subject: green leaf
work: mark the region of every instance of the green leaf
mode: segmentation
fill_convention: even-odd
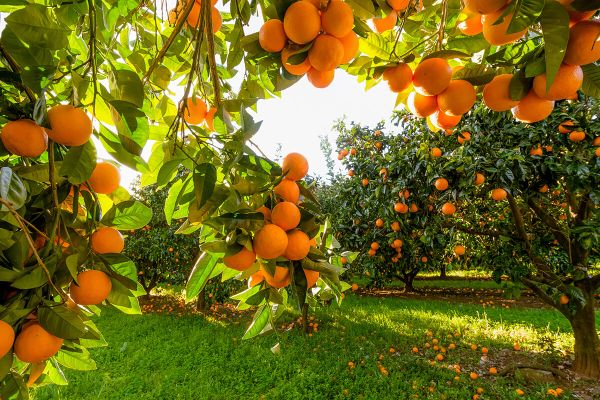
[[[375,8],[371,0],[346,0],[347,3],[353,10],[354,15],[363,19],[367,19],[375,17],[376,13]]]
[[[514,33],[519,32],[527,28],[535,22],[541,14],[546,0],[516,0],[514,3],[514,13],[512,19],[506,33]]]
[[[532,79],[524,77],[524,70],[519,70],[512,78],[509,86],[509,90],[511,99],[516,101],[520,100],[527,95],[532,86]]]
[[[67,368],[75,370],[84,371],[89,371],[94,370],[97,368],[94,360],[92,360],[88,351],[77,352],[62,350],[55,356],[57,362]]]
[[[212,195],[214,191],[217,178],[217,171],[214,165],[209,163],[202,163],[195,168],[193,175],[194,190],[196,202],[196,206],[199,208],[203,207]]]
[[[200,293],[208,281],[213,270],[217,263],[218,258],[209,253],[203,252],[198,258],[191,272],[186,285],[186,301],[190,301]]]
[[[72,184],[77,185],[82,183],[89,179],[95,167],[97,156],[95,146],[91,140],[80,146],[71,147],[65,156],[61,165],[60,171],[60,175],[68,177],[68,181]]]
[[[14,209],[18,210],[24,205],[27,198],[27,191],[21,179],[15,174],[11,168],[7,167],[2,167],[0,170],[0,198],[11,204]],[[9,209],[3,204],[0,208],[1,211],[6,211]]]
[[[547,2],[544,7],[541,16],[541,24],[543,33],[546,65],[546,74],[547,90],[550,88],[562,63],[565,54],[570,32],[569,25],[569,16],[565,8],[559,2]]]
[[[152,210],[142,203],[136,200],[128,200],[113,206],[103,217],[101,221],[104,225],[114,227],[121,230],[129,230],[140,229],[149,223],[152,217]]]
[[[53,306],[41,307],[38,310],[38,316],[40,324],[50,333],[60,338],[67,339],[75,339],[83,337],[91,330],[84,322],[79,313],[63,305],[51,305]]]
[[[582,86],[582,92],[587,95],[596,99],[600,99],[600,66],[595,64],[590,64],[584,65],[582,67],[584,75],[584,78]]]
[[[180,197],[180,195],[184,185],[184,180],[176,180],[172,185],[169,190],[167,197],[165,201],[164,210],[166,222],[169,226],[170,225],[174,212],[178,204]]]
[[[373,58],[377,57],[383,60],[387,60],[392,50],[392,44],[381,35],[371,32],[369,32],[366,38],[359,38],[359,48],[360,52],[364,54]]]
[[[427,56],[423,57],[423,60],[431,58],[442,58],[446,59],[463,58],[470,58],[473,56],[470,54],[468,54],[464,52],[455,50],[439,50],[441,51],[436,51],[429,54]]]
[[[269,322],[270,314],[270,308],[268,305],[260,306],[254,316],[253,320],[251,324],[243,336],[241,340],[246,340],[255,337],[263,332],[267,326]]]
[[[48,279],[44,271],[41,266],[37,265],[31,268],[30,272],[20,277],[13,282],[12,282],[11,286],[18,289],[31,289],[39,287],[47,283]]]
[[[486,84],[490,82],[498,73],[496,69],[483,65],[478,64],[475,64],[464,67],[453,74],[453,79],[465,80],[477,86]]]
[[[128,102],[140,108],[143,106],[144,96],[144,86],[138,74],[133,71],[125,69],[115,69],[111,75],[109,75],[109,81],[111,89],[111,95],[116,99]]]
[[[36,4],[30,4],[25,7],[15,11],[6,17],[6,25],[25,43],[53,50],[62,49],[68,47],[68,41],[67,36],[71,31],[58,23],[59,19],[55,16],[51,8]]]

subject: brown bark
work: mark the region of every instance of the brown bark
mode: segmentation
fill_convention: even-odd
[[[440,272],[439,278],[441,279],[445,279],[447,278],[446,269],[445,265],[442,265]]]
[[[206,311],[206,305],[205,290],[203,289],[198,295],[198,297],[196,303],[196,307],[197,311],[204,312]]]
[[[402,276],[401,279],[405,286],[403,291],[409,293],[415,292],[416,290],[413,285],[414,279],[417,274],[418,273],[407,273]]]
[[[575,344],[574,348],[575,356],[575,360],[573,366],[573,370],[577,373],[590,378],[600,379],[600,339],[596,328],[595,319],[594,298],[592,292],[584,292],[586,299],[586,303],[584,307],[578,309],[576,313],[569,318],[575,337]]]

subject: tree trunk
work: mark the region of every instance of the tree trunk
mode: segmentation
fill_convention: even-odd
[[[596,330],[595,319],[595,308],[594,310],[595,301],[592,292],[585,292],[586,302],[585,307],[578,309],[576,313],[569,318],[575,337],[575,347],[574,345],[575,360],[573,366],[573,370],[577,373],[590,378],[600,379],[600,339]]]
[[[206,305],[205,290],[203,289],[198,295],[196,306],[197,311],[204,312],[206,311]]]
[[[442,264],[439,277],[441,279],[446,279],[447,277],[446,270],[446,266]]]
[[[411,274],[407,274],[403,275],[402,280],[405,286],[404,287],[404,292],[409,293],[415,292],[416,291],[413,285],[414,277],[415,279],[416,274],[410,273]]]

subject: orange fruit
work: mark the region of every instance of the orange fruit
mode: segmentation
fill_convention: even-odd
[[[592,144],[594,146],[600,146],[600,136],[598,136],[594,138]]]
[[[339,66],[344,56],[344,49],[342,43],[334,36],[326,34],[322,34],[315,39],[308,53],[309,61],[313,68],[321,72],[333,70]]]
[[[189,26],[193,28],[198,28],[201,23],[202,8],[200,3],[196,2],[193,6],[186,20]],[[212,6],[211,11],[212,29],[214,33],[218,32],[222,24],[222,18],[218,10]]]
[[[113,164],[109,162],[98,162],[91,175],[88,181],[89,186],[97,193],[104,194],[110,194],[120,187],[120,173],[118,168]]]
[[[274,275],[269,274],[261,265],[261,270],[263,274],[265,281],[271,286],[275,288],[281,288],[289,285],[291,281],[291,276],[289,268],[278,266],[276,266]]]
[[[526,393],[521,389],[516,389],[515,392],[517,395],[522,396]]]
[[[63,339],[56,337],[48,332],[37,322],[31,322],[22,328],[14,343],[14,350],[15,354],[21,361],[31,363],[38,363],[44,361],[53,356],[59,351],[63,343]]]
[[[264,279],[263,271],[261,269],[253,274],[252,274],[248,280],[248,287],[250,288],[255,286],[261,283]]]
[[[581,131],[574,131],[569,134],[569,139],[574,142],[580,142],[584,140],[585,140],[586,136],[585,132]]]
[[[510,95],[509,86],[513,75],[509,74],[502,74],[494,77],[491,82],[485,85],[483,92],[483,100],[487,107],[494,111],[507,111],[519,104],[519,101],[511,100]]]
[[[477,373],[473,372],[471,372],[470,375],[469,375],[472,380],[474,380],[478,378],[479,377]]]
[[[274,189],[273,191],[275,195],[281,198],[285,201],[291,202],[297,204],[299,200],[300,192],[298,185],[294,181],[287,179],[283,179]]]
[[[197,125],[202,123],[205,119],[207,111],[207,107],[204,101],[198,98],[193,97],[186,99],[186,106],[184,112],[184,119],[188,124],[193,125]]]
[[[262,25],[259,31],[259,43],[263,50],[273,53],[282,51],[286,44],[287,40],[282,21],[278,19],[270,19]]]
[[[550,190],[549,189],[548,185],[544,184],[538,191],[541,193],[546,193]]]
[[[7,150],[12,154],[23,157],[37,157],[46,151],[48,139],[45,129],[38,125],[34,121],[27,119],[12,121],[8,122],[2,129],[0,133],[0,139]]]
[[[46,364],[45,360],[44,362],[31,364],[31,366],[27,384],[27,387],[33,387],[35,383],[43,373],[45,369],[46,365]]]
[[[437,147],[435,147],[431,149],[430,154],[434,157],[441,157],[442,155],[443,154],[441,149]]]
[[[279,203],[272,209],[271,216],[272,223],[278,226],[286,231],[296,228],[300,222],[301,218],[301,213],[297,206],[291,202],[285,201],[280,203]]]
[[[425,256],[424,256],[422,257],[421,258],[421,262],[426,263],[428,260],[429,259]]]
[[[307,76],[309,81],[314,87],[319,88],[324,88],[330,85],[334,78],[334,74],[335,74],[334,70],[326,71],[319,71],[314,68],[308,70]]]
[[[447,189],[448,189],[449,185],[447,179],[443,178],[439,178],[435,180],[434,185],[435,186],[437,190],[443,191]]]
[[[308,254],[310,250],[310,240],[308,236],[303,232],[297,229],[287,232],[288,243],[283,256],[289,260],[296,261],[304,259]]]
[[[288,237],[283,229],[273,224],[266,224],[255,234],[253,242],[253,249],[257,256],[266,259],[274,259],[284,254],[288,245]]]
[[[519,104],[511,109],[514,118],[518,121],[526,123],[532,123],[544,120],[546,118],[552,113],[554,106],[554,101],[543,99],[537,96],[533,90],[531,90],[525,97],[520,100]]]
[[[361,182],[363,186],[368,186],[369,182],[370,181],[366,178],[362,179],[362,182]]]
[[[242,247],[240,251],[236,253],[223,257],[223,263],[228,267],[240,271],[244,271],[250,268],[254,263],[256,259],[256,255],[253,251],[249,250],[245,247]]]
[[[283,158],[281,166],[282,172],[286,179],[294,181],[300,180],[306,176],[308,172],[309,168],[308,162],[306,158],[299,153],[293,152],[288,154]]]
[[[378,218],[375,223],[376,227],[381,228],[384,226],[384,222],[383,219],[379,218]]]
[[[584,65],[592,63],[600,59],[600,45],[599,41],[600,33],[600,21],[596,20],[590,21],[581,21],[574,25],[570,30],[569,40],[564,59],[565,63],[573,65]]]
[[[70,296],[75,303],[82,305],[96,305],[102,303],[109,295],[112,289],[112,284],[109,276],[104,272],[96,270],[90,270],[79,273],[77,276],[77,283],[73,282],[70,285]]]
[[[291,64],[287,62],[289,58],[293,55],[293,51],[288,49],[289,48],[284,48],[281,52],[281,56],[282,64],[286,71],[291,74],[299,76],[305,74],[311,67],[309,59],[307,55],[301,63],[297,64]]]
[[[458,116],[466,113],[474,106],[476,99],[476,94],[475,89],[470,82],[463,80],[452,80],[446,90],[437,96],[437,103],[440,110],[449,115],[454,116]]]
[[[437,100],[436,96],[428,96],[422,95],[416,92],[411,92],[407,99],[407,106],[410,112],[414,115],[418,117],[423,118],[430,116],[438,110]]]
[[[454,253],[459,256],[464,255],[465,253],[465,247],[462,245],[456,245],[454,248]]]
[[[483,31],[482,18],[480,14],[476,14],[470,17],[463,21],[458,24],[457,26],[461,33],[468,36],[473,36],[478,34]]]
[[[348,175],[349,177],[353,177],[355,173],[354,174],[354,169],[353,171],[352,169],[348,171]]]
[[[507,193],[505,189],[501,188],[496,188],[491,191],[491,196],[493,200],[497,201],[501,201],[506,199],[507,195]]]
[[[48,119],[52,130],[45,130],[49,138],[58,143],[67,146],[79,146],[84,144],[88,141],[92,134],[93,129],[91,120],[85,112],[81,108],[77,108],[71,105],[57,105],[48,110]]]
[[[410,2],[410,0],[387,0],[387,4],[394,10],[397,11],[401,11],[407,8]]]
[[[575,128],[576,124],[572,121],[568,120],[563,122],[559,125],[558,130],[561,134],[566,134],[571,132],[576,129]]]
[[[569,301],[570,301],[568,296],[564,294],[562,294],[559,300],[561,305],[565,305],[569,303]]]
[[[461,120],[461,116],[452,116],[447,114],[440,110],[437,110],[434,114],[430,116],[431,123],[439,129],[451,129],[455,127]]]
[[[340,259],[341,263],[344,265],[348,263],[348,258],[344,256],[343,255]]]
[[[381,34],[395,27],[397,22],[398,17],[398,13],[396,11],[392,10],[389,14],[384,17],[380,18],[374,18],[371,20],[376,32]]]
[[[499,10],[505,6],[508,0],[465,0],[465,6],[469,11],[481,14],[488,14],[493,13]]]
[[[486,347],[482,347],[482,348],[481,350],[483,354],[488,354],[488,349]]]
[[[597,147],[594,152],[594,153],[596,157],[600,157],[600,147]]]
[[[470,132],[465,132],[467,131],[460,133],[457,138],[457,141],[462,145],[465,141],[469,141],[471,140],[471,136]]]
[[[562,64],[559,69],[557,74],[549,90],[546,90],[547,84],[546,73],[544,73],[535,77],[533,83],[533,89],[537,96],[543,99],[550,100],[560,100],[568,98],[574,93],[575,93],[581,88],[583,81],[583,71],[581,67],[577,65]]]
[[[481,173],[476,173],[474,181],[474,184],[478,186],[484,183],[485,181],[485,176]]]
[[[400,231],[400,226],[399,222],[395,221],[391,224],[391,227],[392,231],[396,232]]]
[[[205,117],[205,121],[206,125],[209,130],[210,131],[214,131],[214,118],[216,114],[217,110],[215,107],[210,107],[210,108],[207,112]]]
[[[492,376],[493,375],[497,374],[497,369],[495,367],[491,367],[489,368],[489,372]]]
[[[380,247],[379,243],[375,242],[373,242],[372,244],[371,242],[370,248],[373,250],[377,251]]]
[[[540,145],[538,145],[536,149],[536,147],[532,147],[530,150],[530,155],[533,156],[541,156],[543,155],[543,151]]]
[[[342,44],[344,49],[344,55],[341,61],[341,64],[346,64],[353,60],[358,52],[359,48],[359,39],[357,34],[352,31],[346,35],[342,37],[338,38]]]
[[[320,273],[319,272],[307,269],[303,269],[307,282],[307,288],[311,288],[315,285],[319,278]]]
[[[452,74],[452,69],[446,60],[441,58],[430,58],[422,61],[416,68],[413,75],[413,85],[416,91],[421,94],[427,96],[433,96],[441,93],[446,90],[450,83]]]
[[[321,30],[321,20],[318,9],[314,5],[307,1],[297,1],[289,6],[284,17],[284,29],[287,36],[290,40],[298,44],[306,44],[314,40]]]
[[[0,359],[4,357],[9,352],[13,345],[15,337],[15,332],[11,325],[4,321],[0,319]]]
[[[267,207],[263,205],[256,210],[264,215],[264,220],[270,222],[271,218],[271,210]]]
[[[394,208],[395,211],[399,213],[403,213],[403,214],[408,212],[408,207],[406,204],[398,202],[399,203],[395,203]]]
[[[374,256],[376,255],[376,251],[372,249],[370,249],[367,254],[370,256]]]
[[[482,16],[483,32],[484,37],[488,43],[498,46],[499,45],[503,45],[514,42],[526,35],[527,29],[514,33],[507,33],[508,28],[513,17],[513,13],[510,13],[504,17],[502,22],[498,23],[497,22],[503,13],[504,10],[500,10]]]
[[[410,85],[412,81],[413,74],[411,68],[405,63],[401,63],[396,66],[386,68],[383,74],[383,80],[387,81],[391,91],[397,93],[399,93],[407,89]]]
[[[326,10],[321,13],[321,24],[323,29],[326,33],[338,38],[344,37],[352,31],[354,24],[353,10],[349,5],[341,1],[330,1]]]
[[[90,238],[90,244],[93,251],[98,254],[122,253],[124,246],[124,239],[119,231],[110,227],[102,227],[95,231]]]
[[[441,210],[443,214],[448,216],[454,214],[456,211],[456,207],[451,203],[447,202],[442,206]]]

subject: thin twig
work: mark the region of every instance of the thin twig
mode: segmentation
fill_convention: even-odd
[[[212,19],[211,6],[208,1],[204,1],[202,5],[204,12],[204,17],[206,21],[207,40],[208,50],[208,59],[211,77],[213,85],[214,95],[214,104],[217,109],[219,109],[221,104],[220,85],[216,64],[214,42],[214,37]]]
[[[0,42],[0,52],[7,62],[12,71],[20,74],[21,69],[16,61],[4,47]],[[31,89],[24,85],[20,84],[21,89],[25,92],[30,102],[35,103],[36,99],[35,95]]]
[[[438,51],[442,49],[443,42],[445,30],[447,15],[447,0],[443,0],[442,3],[442,11],[440,25],[438,33],[438,39],[437,43],[436,48]]]

